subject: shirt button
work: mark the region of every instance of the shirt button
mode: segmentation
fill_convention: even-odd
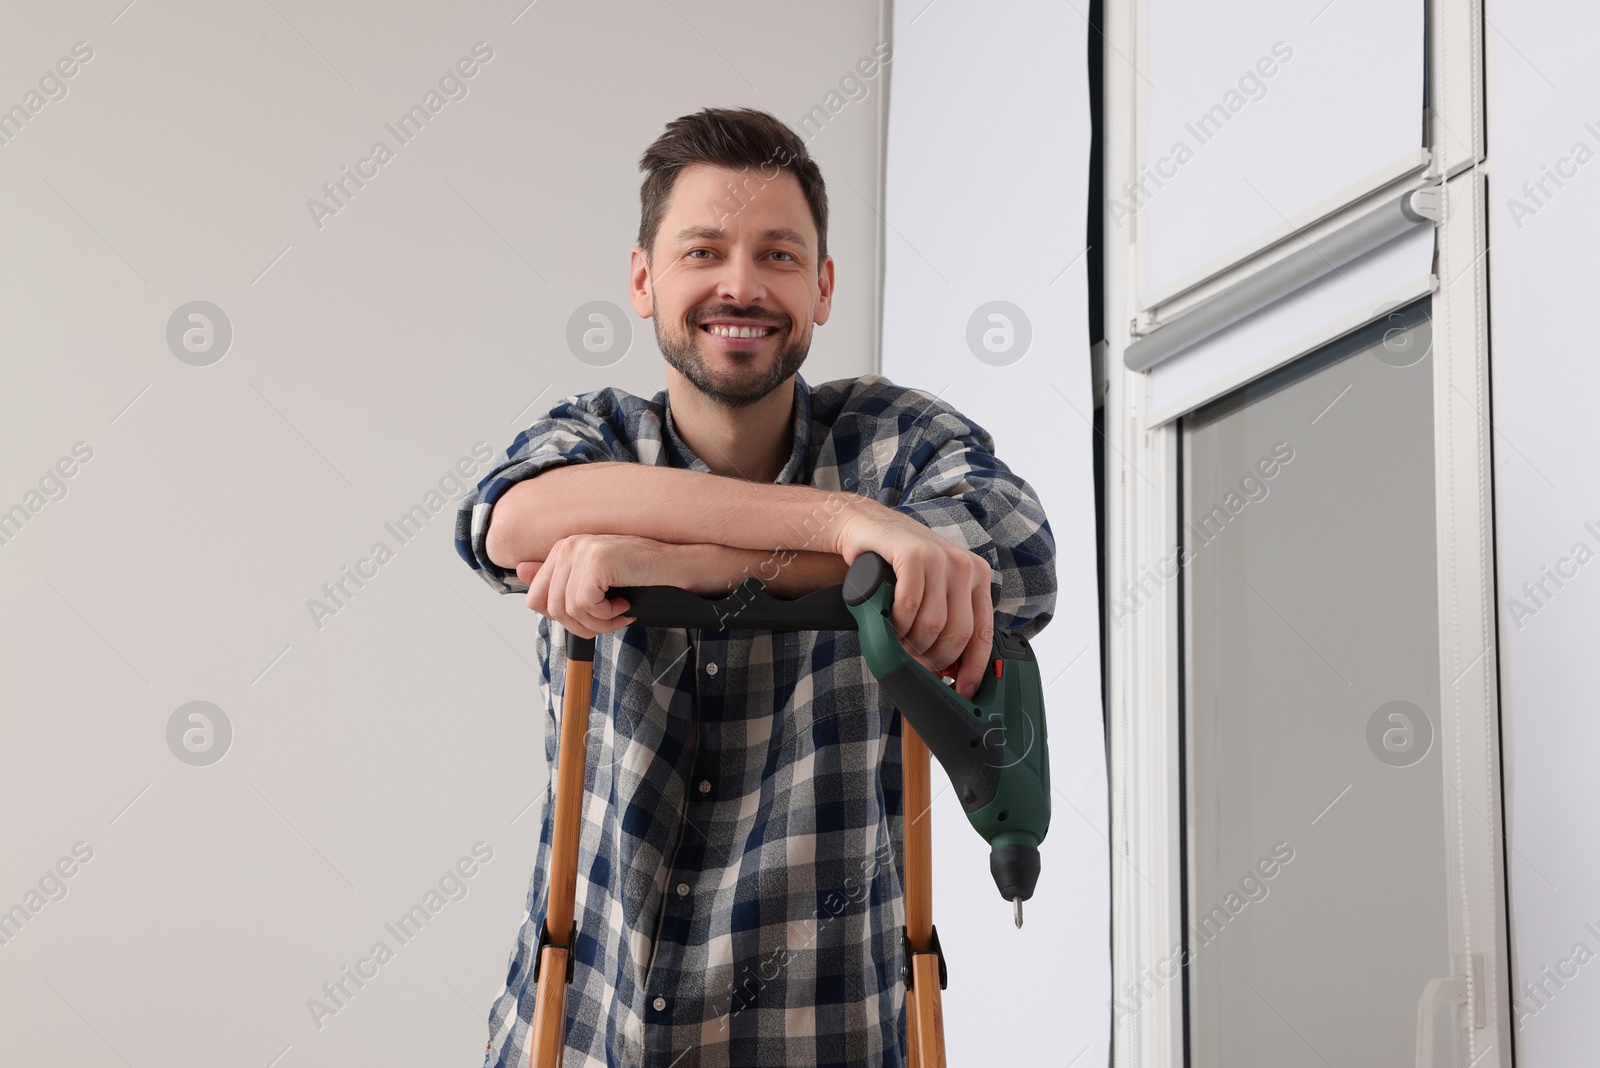
[[[714,662],[706,664],[706,671],[708,675],[715,676],[718,671],[718,665]]]
[[[709,793],[711,786],[710,782],[707,780],[703,780],[699,782],[698,787],[699,792],[703,794]]]
[[[687,883],[680,882],[676,887],[676,891],[679,897],[685,897],[689,892],[689,887]]]
[[[657,996],[652,1003],[655,1010],[660,1011],[664,1010],[666,1007],[666,999],[661,996]]]

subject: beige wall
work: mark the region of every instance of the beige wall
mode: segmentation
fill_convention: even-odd
[[[1,544],[0,908],[39,906],[0,949],[0,1040],[7,1063],[217,1065],[476,1064],[521,914],[536,845],[545,772],[531,658],[535,619],[516,597],[496,598],[453,553],[449,502],[403,542],[389,528],[461,466],[472,478],[533,412],[567,394],[613,383],[648,397],[666,383],[649,324],[634,318],[632,350],[606,368],[583,363],[567,347],[568,318],[592,300],[627,307],[627,257],[638,225],[638,156],[668,120],[707,105],[757,105],[796,125],[815,106],[843,105],[809,141],[830,185],[839,297],[803,371],[813,383],[876,369],[883,80],[839,84],[884,38],[882,5],[847,1],[763,6],[707,0],[615,4],[229,4],[114,0],[91,13],[68,4],[13,11],[0,43],[0,108],[37,106],[0,144],[0,509],[35,506]],[[419,935],[318,1029],[306,1002],[357,960],[462,857],[475,874]],[[168,341],[169,319],[192,301],[211,302],[232,326],[226,354],[203,366],[181,360]],[[211,702],[232,727],[224,758],[206,767],[180,761],[186,709],[169,748],[169,722],[189,701]],[[308,603],[384,541],[393,552],[335,614],[315,622]],[[404,145],[387,129],[481,43],[471,78],[446,83],[438,113]],[[314,219],[307,202],[350,166],[372,174],[337,213]],[[361,165],[382,138],[393,158]]]

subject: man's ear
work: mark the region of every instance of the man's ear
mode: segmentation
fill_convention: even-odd
[[[819,295],[814,317],[815,324],[824,325],[831,313],[831,299],[833,294],[835,278],[834,259],[830,254],[824,260],[819,271],[818,285]]]
[[[640,318],[650,318],[652,305],[651,296],[651,268],[649,258],[642,247],[635,245],[631,253],[630,283],[631,301],[634,309]]]

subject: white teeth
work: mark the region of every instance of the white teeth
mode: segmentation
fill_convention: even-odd
[[[720,336],[735,338],[755,338],[767,336],[773,329],[769,327],[732,327],[720,325],[713,325],[707,328],[711,332]]]

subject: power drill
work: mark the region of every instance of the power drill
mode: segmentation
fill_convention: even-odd
[[[1040,870],[1039,845],[1048,830],[1050,814],[1049,764],[1041,680],[1037,661],[1026,639],[997,630],[987,671],[970,701],[913,658],[900,641],[891,619],[895,587],[893,572],[880,555],[866,551],[851,565],[842,587],[844,602],[857,622],[863,653],[882,690],[914,728],[946,771],[971,824],[991,846],[990,869],[1002,897],[1013,902],[1015,925],[1022,927],[1022,902],[1032,896]]]
[[[1050,813],[1049,764],[1041,679],[1037,661],[1026,639],[997,630],[987,670],[972,698],[967,700],[911,656],[902,645],[891,620],[895,583],[892,569],[878,553],[863,552],[849,568],[844,583],[788,600],[773,598],[758,579],[750,576],[724,598],[711,599],[671,586],[612,587],[607,596],[627,598],[634,621],[645,626],[793,630],[858,630],[864,657],[884,693],[916,731],[946,771],[971,824],[991,846],[990,869],[1002,897],[1014,903],[1015,925],[1022,925],[1022,902],[1033,895],[1040,870],[1038,847],[1048,828]]]

